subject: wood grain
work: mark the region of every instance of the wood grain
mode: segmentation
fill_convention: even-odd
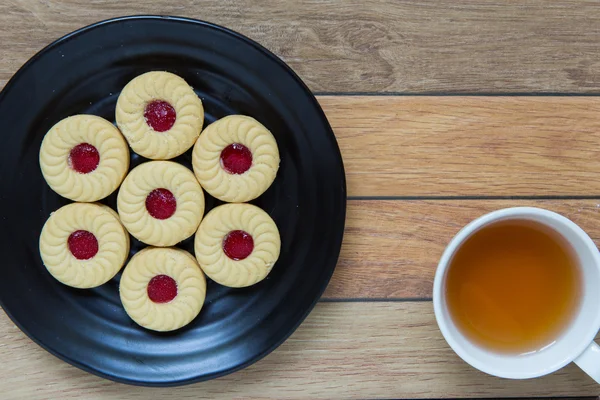
[[[494,200],[364,201],[349,201],[346,231],[339,262],[324,296],[331,299],[376,298],[396,298],[409,299],[430,298],[432,294],[433,277],[440,257],[446,245],[459,230],[470,221],[488,212],[502,208],[518,206],[531,206],[544,208],[563,214],[578,224],[600,245],[600,198],[588,200]]]
[[[180,388],[154,389],[131,387],[107,382],[61,362],[34,344],[0,312],[0,398],[5,399],[193,399],[250,398],[279,399],[479,397],[490,396],[598,396],[600,388],[573,365],[551,376],[529,381],[504,381],[473,370],[451,352],[436,327],[430,302],[364,302],[370,299],[416,299],[429,297],[436,263],[446,243],[466,222],[492,209],[520,205],[539,206],[563,213],[579,224],[600,244],[600,149],[600,97],[429,97],[323,96],[319,98],[336,133],[347,166],[349,195],[355,198],[378,196],[447,198],[443,200],[350,200],[347,230],[340,261],[325,297],[295,334],[270,356],[245,370],[217,380]],[[313,91],[332,93],[510,93],[543,92],[600,93],[600,32],[597,28],[598,3],[591,1],[558,0],[550,3],[540,0],[495,4],[481,0],[458,2],[447,0],[437,2],[381,0],[226,0],[222,1],[166,0],[4,0],[0,4],[0,88],[29,57],[56,38],[98,20],[130,14],[179,15],[216,22],[243,33],[267,46],[299,73]],[[482,196],[589,196],[589,199],[521,200],[476,199]],[[335,299],[363,301],[338,303]],[[474,199],[451,199],[467,195]]]
[[[176,15],[203,19],[230,27],[260,42],[290,64],[314,91],[333,92],[559,92],[596,93],[600,91],[600,63],[596,56],[600,51],[600,32],[597,28],[597,3],[593,1],[560,0],[549,3],[542,0],[496,3],[479,0],[464,2],[445,0],[437,2],[381,0],[231,0],[217,1],[127,0],[5,0],[0,3],[0,27],[6,27],[0,31],[0,85],[37,51],[55,39],[85,25],[107,18],[135,14]]]
[[[460,360],[446,344],[437,327],[430,302],[407,303],[320,303],[292,337],[273,353],[247,369],[220,379],[181,388],[151,389],[114,384],[83,372],[51,356],[29,340],[0,312],[0,371],[3,399],[72,399],[84,397],[89,400],[115,398],[122,400],[213,399],[244,398],[278,399],[323,399],[422,398],[449,397],[597,395],[599,391],[598,385],[576,367],[571,365],[553,375],[538,379],[523,381],[504,380],[488,376],[473,369]]]
[[[384,96],[372,97],[320,96],[320,101],[337,137],[345,163],[349,196],[543,196],[600,195],[600,97],[538,97]]]

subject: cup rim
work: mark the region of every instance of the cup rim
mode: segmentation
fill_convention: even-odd
[[[497,210],[483,215],[475,219],[463,227],[452,239],[446,247],[439,261],[434,278],[433,295],[434,314],[439,328],[446,341],[455,353],[466,362],[475,368],[485,373],[503,378],[516,379],[525,379],[539,377],[557,371],[573,361],[584,352],[593,341],[600,328],[600,303],[594,320],[590,322],[589,327],[580,343],[576,344],[568,357],[558,359],[550,365],[545,365],[530,371],[505,371],[497,369],[492,365],[481,361],[470,354],[462,347],[451,333],[446,319],[452,319],[444,310],[444,294],[442,285],[452,257],[465,240],[478,229],[498,220],[516,218],[525,218],[533,216],[540,216],[557,220],[575,232],[581,239],[592,255],[598,268],[600,268],[600,252],[594,242],[584,230],[568,218],[552,211],[535,207],[512,207]],[[496,354],[491,350],[489,354]]]

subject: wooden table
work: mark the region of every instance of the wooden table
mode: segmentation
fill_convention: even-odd
[[[307,399],[358,398],[529,396],[597,396],[600,387],[573,365],[542,379],[523,381],[501,380],[475,371],[452,353],[436,327],[431,301],[432,283],[436,263],[449,239],[468,221],[490,210],[517,205],[538,206],[566,214],[600,242],[600,98],[593,96],[600,93],[600,5],[586,1],[528,1],[497,5],[481,0],[462,5],[455,1],[337,0],[291,1],[269,0],[212,1],[172,0],[3,0],[0,5],[0,87],[34,53],[53,40],[73,30],[101,19],[130,14],[168,14],[200,18],[230,27],[262,43],[289,64],[316,93],[334,129],[345,160],[349,193],[347,229],[339,264],[324,297],[298,331],[270,356],[245,370],[214,381],[173,389],[136,388],[105,381],[61,362],[27,339],[3,313],[0,317],[0,395],[1,399],[67,398],[106,399],[290,398]]]

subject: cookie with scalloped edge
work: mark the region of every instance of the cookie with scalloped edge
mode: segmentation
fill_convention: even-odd
[[[127,84],[119,96],[116,107],[116,121],[119,128],[129,143],[133,151],[147,158],[158,160],[170,159],[180,155],[193,146],[202,129],[204,118],[204,111],[202,102],[185,80],[172,73],[160,71],[153,71],[141,75],[135,78]]]
[[[120,280],[120,298],[127,313],[136,323],[145,328],[157,331],[170,331],[181,328],[191,322],[199,313],[204,303],[206,292],[206,280],[194,257],[190,254],[183,250],[174,248],[161,248],[149,247],[135,254],[125,268]]]
[[[202,188],[191,171],[185,167],[177,163],[169,161],[151,161],[142,164],[133,169],[126,177],[118,193],[117,202],[118,213],[123,224],[132,235],[146,244],[163,247],[171,246],[193,235],[202,219],[205,205]]]
[[[52,127],[45,136],[40,149],[39,160],[43,176],[50,187],[58,194],[72,200],[82,202],[93,202],[108,196],[119,187],[129,168],[129,149],[125,140],[117,128],[111,123],[103,118],[91,115],[77,115],[63,119]]]
[[[230,287],[246,287],[262,281],[270,272],[279,256],[281,244],[278,228],[270,216],[260,208],[249,204],[226,204],[215,208],[207,214],[200,225],[195,238],[195,254],[200,266],[208,277],[220,284]]]
[[[39,245],[40,254],[44,265],[54,278],[66,285],[78,288],[92,288],[102,285],[114,277],[124,264],[129,253],[129,236],[115,212],[107,206],[89,203],[71,203],[52,213],[44,225],[40,236]]]
[[[276,176],[280,163],[279,150],[275,139],[271,132],[254,118],[241,115],[231,115],[218,120],[207,127],[201,134],[194,147],[193,154],[193,170],[203,188],[214,197],[227,202],[246,202],[256,198],[265,192],[272,184]]]

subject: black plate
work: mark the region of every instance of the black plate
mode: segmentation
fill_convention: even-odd
[[[36,55],[13,77],[0,95],[0,128],[2,140],[0,156],[0,196],[2,275],[0,282],[0,302],[5,311],[29,337],[56,356],[84,370],[119,382],[155,386],[177,385],[214,378],[238,370],[262,358],[284,341],[309,313],[327,285],[339,255],[345,220],[346,194],[342,159],[332,131],[314,96],[289,67],[260,45],[225,28],[190,19],[158,17],[128,17],[102,22],[63,37]],[[38,236],[48,214],[69,202],[52,191],[43,180],[37,159],[43,136],[52,125],[67,116],[82,113],[96,114],[114,122],[114,109],[119,92],[130,79],[149,70],[167,70],[183,77],[204,101],[207,124],[226,115],[239,113],[253,116],[269,128],[277,139],[282,159],[279,173],[272,187],[254,203],[266,210],[275,220],[281,232],[282,248],[280,259],[266,280],[250,288],[234,290],[209,282],[207,300],[199,316],[191,324],[175,332],[161,334],[142,329],[128,318],[118,298],[119,276],[93,291],[72,289],[55,281],[43,267],[38,250]],[[190,152],[176,160],[190,167]],[[132,154],[132,167],[146,160]],[[186,240],[180,247],[193,251],[192,240]],[[115,194],[104,201],[115,209]],[[132,253],[144,247],[134,240]],[[208,210],[217,202],[207,197]]]

